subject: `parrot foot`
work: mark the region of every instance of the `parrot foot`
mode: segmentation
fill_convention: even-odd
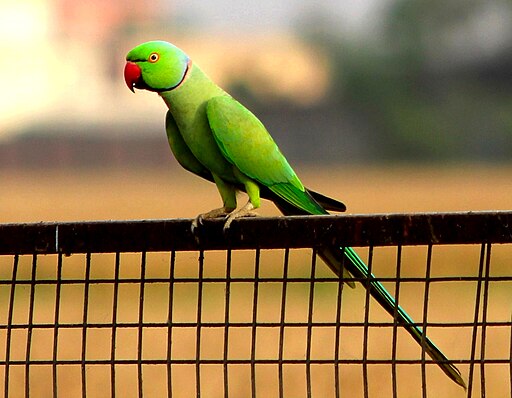
[[[237,210],[235,210],[230,213],[229,213],[225,219],[226,221],[223,228],[224,233],[226,233],[229,229],[232,222],[236,219],[244,217],[253,217],[258,216],[258,214],[251,210],[254,210],[254,205],[250,202],[249,201],[246,205],[241,208]]]
[[[205,213],[200,214],[192,221],[191,230],[194,234],[198,227],[203,225],[203,221],[208,219],[224,217],[232,213],[236,209],[225,207],[215,209]]]

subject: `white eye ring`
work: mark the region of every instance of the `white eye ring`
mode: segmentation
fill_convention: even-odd
[[[149,56],[148,60],[149,62],[154,63],[158,61],[159,59],[159,55],[157,53],[153,53]]]

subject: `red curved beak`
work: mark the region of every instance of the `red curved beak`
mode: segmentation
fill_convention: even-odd
[[[134,88],[140,80],[141,78],[141,71],[140,67],[136,64],[132,62],[127,62],[124,69],[124,75],[125,81],[129,89],[133,92],[134,92]]]

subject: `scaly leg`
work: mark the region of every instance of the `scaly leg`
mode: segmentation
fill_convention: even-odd
[[[260,192],[258,184],[254,181],[246,176],[236,169],[235,170],[235,174],[238,178],[244,185],[248,196],[249,196],[249,200],[246,205],[241,208],[230,213],[226,218],[225,224],[223,228],[224,232],[228,230],[233,220],[243,217],[252,216],[258,216],[252,210],[256,209],[260,207]]]
[[[233,185],[225,182],[219,177],[214,174],[213,176],[215,183],[222,198],[223,202],[223,207],[216,209],[210,211],[205,213],[200,214],[193,220],[191,228],[193,233],[198,226],[202,224],[204,220],[213,218],[217,218],[226,216],[230,214],[235,210],[237,206],[236,197],[236,190]]]

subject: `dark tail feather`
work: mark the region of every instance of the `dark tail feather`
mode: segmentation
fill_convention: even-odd
[[[287,216],[296,215],[312,215],[312,213],[306,211],[298,208],[292,204],[281,198],[267,188],[262,186],[261,191],[261,196],[267,199],[272,200],[282,213]],[[308,194],[313,201],[320,205],[325,210],[321,213],[317,213],[317,215],[328,214],[328,211],[341,212],[346,211],[346,206],[341,202],[335,199],[326,196],[317,192],[306,189],[306,194]]]
[[[380,282],[374,279],[373,274],[370,274],[367,266],[351,247],[342,249],[330,247],[319,248],[319,254],[327,263],[331,269],[339,275],[339,269],[345,269],[356,278],[362,278],[361,282],[365,288],[369,287],[371,296],[394,318],[396,312],[398,323],[405,328],[418,344],[423,345],[424,343],[426,353],[433,359],[448,377],[456,383],[466,389],[465,383],[461,376],[460,372],[428,337],[424,335],[421,328],[415,325],[414,321],[401,307],[396,305],[395,299],[391,295]],[[366,278],[370,278],[369,284]],[[334,259],[335,264],[331,263]]]
[[[346,208],[345,204],[335,199],[326,196],[320,193],[307,189],[309,193],[314,199],[317,202],[325,209],[329,211],[341,212],[345,212]]]

